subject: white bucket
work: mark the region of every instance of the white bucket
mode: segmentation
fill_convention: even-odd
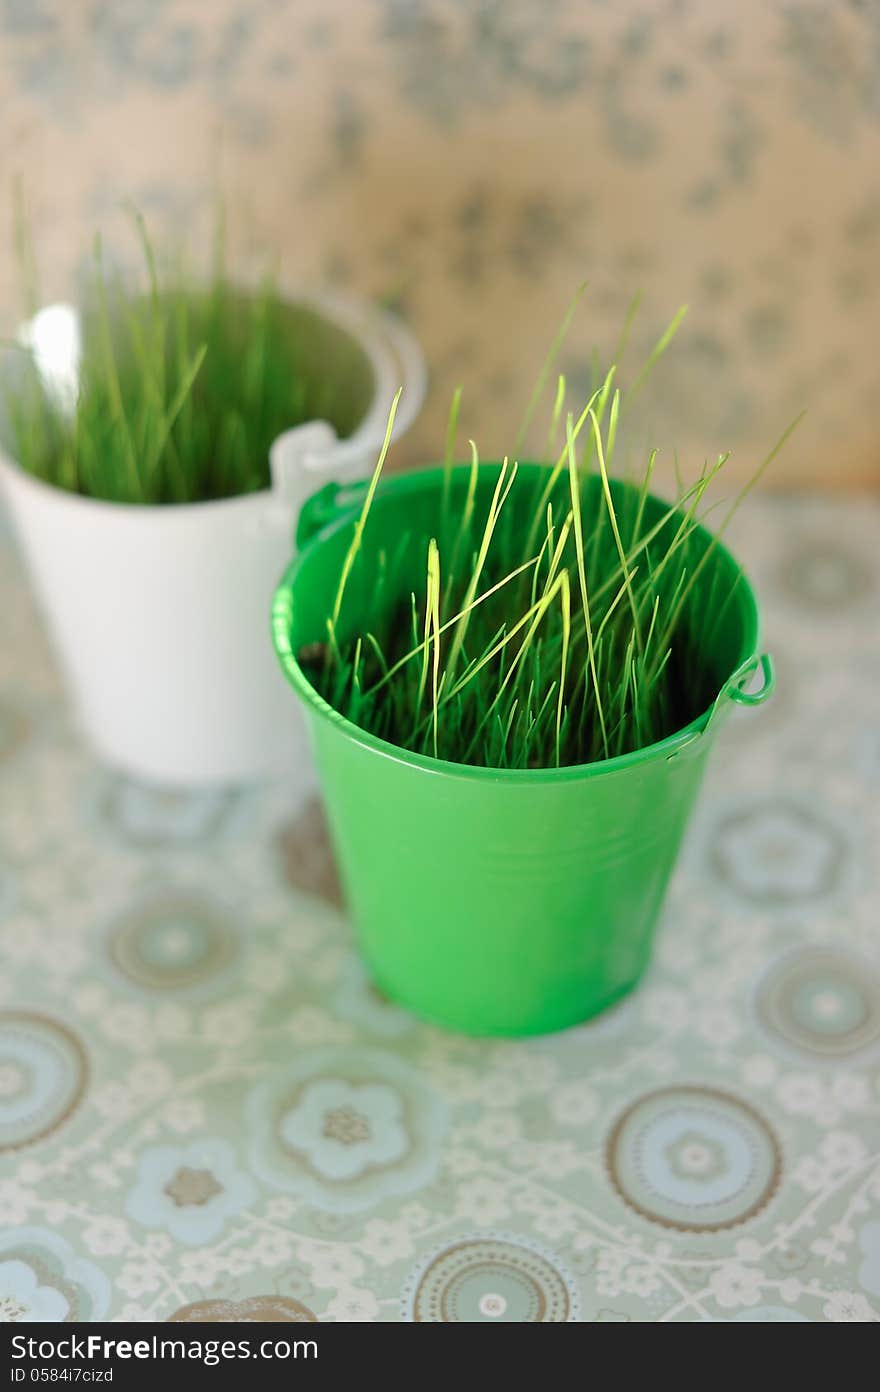
[[[406,329],[389,314],[337,295],[296,295],[293,302],[306,305],[356,338],[372,366],[376,390],[364,417],[352,435],[341,441],[324,421],[305,424],[280,435],[270,450],[272,487],[262,492],[202,503],[140,506],[101,501],[45,485],[0,453],[0,476],[38,597],[72,694],[83,732],[100,758],[136,776],[169,784],[210,785],[241,783],[280,773],[310,782],[311,768],[298,715],[268,638],[272,591],[291,556],[298,513],[303,500],[323,483],[360,478],[373,468],[395,390],[405,387],[395,425],[395,439],[412,423],[425,395],[423,355]]]

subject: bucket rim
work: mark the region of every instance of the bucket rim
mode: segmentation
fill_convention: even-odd
[[[476,782],[501,782],[531,786],[605,776],[644,764],[672,758],[706,732],[729,681],[741,667],[757,657],[760,641],[760,616],[756,596],[743,567],[728,548],[701,523],[694,524],[738,574],[741,600],[747,611],[746,633],[738,661],[720,684],[719,694],[701,714],[663,739],[624,754],[586,763],[530,769],[507,769],[466,764],[409,751],[358,726],[332,707],[314,688],[297,661],[290,639],[293,610],[293,590],[297,574],[310,555],[358,516],[362,505],[359,499],[343,506],[293,557],[276,588],[271,609],[272,640],[285,677],[304,704],[326,724],[367,751],[424,772]],[[372,503],[375,510],[388,495],[426,491],[443,479],[444,467],[435,465],[383,479]],[[528,474],[537,477],[547,466],[532,462],[519,462],[518,475]],[[497,461],[480,462],[480,473],[496,476],[503,466]],[[645,498],[668,508],[668,501],[649,491]],[[612,487],[635,488],[627,479],[612,479]],[[469,471],[468,464],[459,464],[453,470]]]
[[[361,418],[350,435],[340,438],[338,443],[353,446],[373,447],[376,423],[386,419],[388,389],[395,373],[388,349],[368,319],[372,308],[370,301],[342,295],[329,289],[282,286],[279,290],[279,302],[285,311],[306,310],[346,335],[360,350],[372,374],[372,393]],[[278,497],[271,484],[246,493],[180,502],[142,503],[104,498],[60,487],[30,472],[5,445],[0,444],[0,474],[24,493],[46,501],[61,500],[82,512],[120,519],[127,515],[153,519],[158,522],[170,515],[195,518],[232,511],[243,504],[265,504]],[[235,292],[252,298],[257,292],[249,277],[243,277],[233,283]],[[78,315],[89,305],[74,305]]]

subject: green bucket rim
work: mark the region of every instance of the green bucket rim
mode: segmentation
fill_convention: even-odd
[[[744,571],[728,548],[700,523],[695,526],[713,544],[723,561],[739,574],[746,629],[739,661],[708,708],[687,725],[654,743],[612,758],[580,764],[530,769],[505,769],[469,765],[408,751],[365,730],[339,713],[316,691],[298,663],[290,641],[294,605],[293,592],[297,574],[312,553],[338,531],[350,525],[361,512],[361,498],[342,504],[296,553],[276,588],[271,611],[272,638],[284,675],[298,695],[325,722],[370,752],[425,772],[472,781],[535,785],[600,777],[663,758],[671,759],[705,733],[717,711],[730,700],[745,705],[759,705],[771,693],[775,681],[769,656],[757,657],[760,638],[760,617],[755,593]],[[436,466],[383,479],[371,505],[377,509],[388,495],[427,491],[443,480],[444,467]],[[763,679],[762,690],[753,694],[741,690],[760,666]],[[536,463],[518,463],[518,475],[539,476],[547,467]],[[480,463],[481,475],[496,479],[502,466],[497,462]],[[646,496],[666,508],[670,504],[651,492]],[[635,487],[624,480],[613,480],[619,486]],[[466,464],[454,468],[468,470]]]

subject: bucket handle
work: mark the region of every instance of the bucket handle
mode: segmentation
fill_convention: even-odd
[[[748,707],[758,706],[768,699],[775,688],[776,681],[773,660],[768,652],[748,658],[731,676],[723,686],[713,705],[707,726],[712,722],[721,704],[729,700],[737,704]],[[760,672],[762,685],[756,690],[750,691],[745,689],[749,681]]]
[[[411,426],[423,403],[427,388],[427,369],[421,349],[408,327],[390,311],[326,291],[320,295],[299,297],[319,313],[344,328],[361,344],[371,362],[374,379],[373,399],[364,418],[350,436],[339,438],[333,426],[325,420],[312,420],[287,429],[275,438],[269,449],[271,488],[265,519],[274,530],[279,524],[289,530],[313,491],[329,481],[348,485],[370,473],[384,438],[392,401],[401,383],[403,392],[392,435],[395,442]]]
[[[741,664],[727,680],[712,705],[706,723],[702,729],[683,736],[679,745],[667,756],[669,760],[676,759],[707,733],[719,714],[729,702],[746,707],[760,706],[770,697],[776,686],[775,670],[772,658],[768,652],[751,657]],[[746,686],[759,672],[761,676],[761,684],[757,690],[745,690]]]
[[[358,480],[343,484],[331,481],[310,495],[302,505],[296,526],[295,545],[297,550],[301,550],[320,532],[335,521],[340,515],[359,505],[365,497],[369,486],[369,480]]]

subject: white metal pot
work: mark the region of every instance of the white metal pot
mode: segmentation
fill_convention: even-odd
[[[39,600],[66,676],[84,734],[102,759],[136,776],[169,784],[210,785],[239,783],[278,773],[310,780],[310,766],[299,717],[269,642],[269,611],[274,587],[290,557],[299,509],[304,499],[324,482],[360,478],[373,467],[394,392],[404,386],[394,437],[410,426],[424,398],[425,372],[421,352],[404,326],[390,315],[350,299],[321,294],[293,297],[354,337],[371,363],[375,386],[372,400],[355,432],[341,441],[327,422],[306,423],[279,436],[270,452],[272,487],[262,492],[203,503],[143,506],[100,501],[48,486],[0,454],[0,477]]]

